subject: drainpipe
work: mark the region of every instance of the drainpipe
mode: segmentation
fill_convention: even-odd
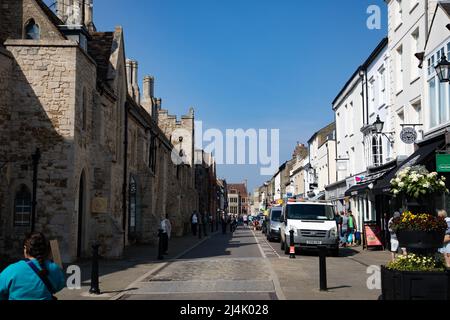
[[[36,216],[37,194],[37,187],[38,167],[41,156],[40,150],[38,147],[35,152],[32,156],[33,168],[33,179],[32,184],[33,182],[32,191],[33,195],[32,202],[31,223],[31,232],[35,232]]]
[[[369,113],[368,106],[369,102],[368,91],[368,79],[367,68],[364,68],[365,80],[366,98],[366,107],[365,105],[366,113],[366,123],[368,126],[369,122]]]
[[[364,79],[364,75],[361,75],[361,71],[364,71],[361,65],[360,69],[359,74],[361,80],[362,96],[362,108],[363,124],[364,127],[365,123],[365,118],[366,120],[365,111],[365,96]]]
[[[125,104],[124,131],[124,149],[123,162],[124,160],[123,167],[123,188],[122,193],[123,199],[123,215],[122,219],[123,229],[123,242],[125,248],[126,242],[126,234],[127,212],[127,183],[128,177],[127,166],[128,156],[127,158],[128,144],[128,116],[129,108],[128,103]]]

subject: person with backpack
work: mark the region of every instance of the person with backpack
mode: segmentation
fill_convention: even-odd
[[[25,259],[11,265],[4,270],[0,275],[0,300],[56,300],[54,295],[65,287],[65,276],[63,271],[59,266],[49,259],[50,250],[50,246],[45,236],[41,233],[33,233],[26,236],[23,247],[23,251]]]

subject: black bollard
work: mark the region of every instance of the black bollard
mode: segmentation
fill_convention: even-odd
[[[327,248],[324,246],[319,246],[319,256],[320,286],[320,291],[327,291],[327,277],[326,262]]]
[[[290,259],[294,259],[296,258],[295,251],[295,243],[294,234],[294,230],[290,230]]]
[[[162,260],[164,259],[163,254],[163,241],[162,237],[163,231],[162,229],[159,229],[158,232],[159,243],[158,248],[158,254],[157,258],[158,260]]]
[[[91,280],[91,286],[89,292],[90,294],[94,294],[98,295],[101,293],[99,287],[99,262],[98,264],[99,256],[99,249],[100,245],[98,244],[93,244],[92,247],[92,259]]]
[[[202,239],[202,224],[199,224],[198,232],[199,234],[199,239]]]
[[[206,221],[203,225],[204,229],[204,236],[207,237],[207,226]]]
[[[211,233],[215,232],[214,231],[214,223],[215,222],[211,221]]]

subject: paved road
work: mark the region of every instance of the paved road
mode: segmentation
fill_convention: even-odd
[[[264,246],[259,245],[254,233],[248,228],[241,227],[233,234],[217,234],[207,241],[187,253],[179,259],[168,263],[161,269],[133,285],[137,289],[122,297],[122,299],[135,300],[150,300],[154,299],[177,300],[183,299],[196,300],[273,300],[283,298],[276,275],[269,260]]]

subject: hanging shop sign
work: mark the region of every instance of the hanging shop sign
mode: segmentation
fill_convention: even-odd
[[[450,154],[437,154],[436,157],[436,164],[437,172],[442,173],[449,173],[450,171]]]
[[[406,144],[414,144],[417,140],[418,136],[417,132],[414,128],[410,127],[404,127],[400,134],[401,141],[405,143]]]

